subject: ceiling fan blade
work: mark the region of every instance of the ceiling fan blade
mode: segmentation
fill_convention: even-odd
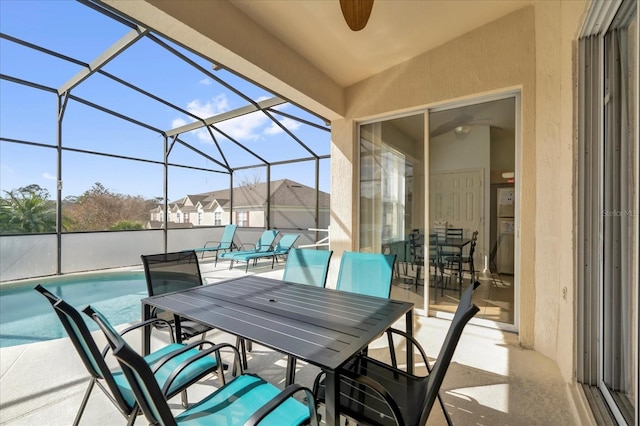
[[[372,9],[374,0],[340,0],[340,3],[343,15],[349,27],[354,31],[360,31],[365,27],[369,19]]]

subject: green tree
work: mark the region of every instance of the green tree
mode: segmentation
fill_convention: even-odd
[[[119,221],[109,228],[109,230],[137,230],[144,229],[144,227],[142,223],[135,221],[125,220],[121,220]]]
[[[13,233],[35,233],[56,232],[56,205],[54,201],[49,200],[50,195],[47,189],[43,188],[36,184],[32,184],[27,186],[14,189],[10,191],[4,191],[6,197],[0,198],[0,232],[4,234]]]

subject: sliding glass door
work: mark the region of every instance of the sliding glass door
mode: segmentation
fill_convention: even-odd
[[[602,328],[602,385],[606,397],[614,403],[628,424],[633,424],[634,402],[637,391],[635,358],[637,354],[633,347],[637,330],[635,306],[638,296],[637,266],[638,243],[633,236],[637,234],[637,209],[637,190],[632,183],[637,169],[638,150],[637,129],[638,111],[632,106],[638,82],[638,68],[634,58],[637,54],[637,20],[631,12],[636,6],[630,10],[621,6],[604,40],[604,68],[605,84],[604,88],[606,101],[604,106],[603,223],[603,261]]]
[[[639,153],[638,128],[638,37],[636,0],[625,0],[618,3],[594,3],[590,15],[612,17],[606,31],[601,31],[602,22],[591,28],[587,27],[579,45],[580,70],[579,129],[578,240],[579,244],[578,263],[578,319],[577,380],[584,384],[585,392],[596,394],[594,400],[603,399],[618,424],[638,425],[638,260],[638,163]]]

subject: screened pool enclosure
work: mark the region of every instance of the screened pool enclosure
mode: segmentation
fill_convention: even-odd
[[[328,121],[274,94],[256,82],[251,82],[216,61],[216,51],[203,58],[148,27],[90,0],[73,1],[0,2],[0,143],[1,171],[0,248],[2,281],[139,264],[139,254],[194,248],[219,237],[225,224],[238,222],[241,241],[252,242],[265,227],[302,232],[305,245],[327,236],[311,229],[325,229],[329,226],[330,130]]]

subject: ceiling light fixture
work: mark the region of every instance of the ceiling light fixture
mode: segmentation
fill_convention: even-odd
[[[467,125],[462,125],[454,128],[454,132],[459,135],[465,135],[469,133],[471,129],[471,126]]]

